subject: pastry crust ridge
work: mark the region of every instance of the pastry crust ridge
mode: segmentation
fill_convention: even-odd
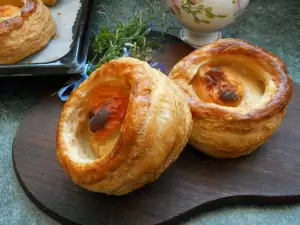
[[[152,68],[146,63],[129,57],[123,57],[103,65],[97,70],[73,92],[63,108],[59,122],[57,136],[57,156],[58,160],[68,175],[70,175],[75,183],[91,191],[100,192],[112,195],[123,195],[157,179],[177,158],[186,144],[192,127],[192,117],[188,105],[187,96],[166,76],[159,71]],[[87,123],[89,111],[88,100],[92,92],[97,89],[101,92],[99,86],[109,80],[116,82],[128,88],[129,101],[124,121],[118,133],[108,138],[114,140],[110,149],[99,157],[95,155],[87,142],[94,142],[96,139],[88,139],[92,135],[83,124]],[[97,145],[93,143],[92,148]]]
[[[251,44],[243,40],[229,38],[220,40],[196,50],[181,60],[171,71],[169,77],[189,96],[189,103],[194,120],[194,124],[189,143],[200,151],[217,158],[235,158],[240,156],[247,155],[254,151],[270,137],[280,125],[282,119],[285,113],[285,109],[290,101],[292,93],[292,80],[283,61],[278,57],[260,47]]]

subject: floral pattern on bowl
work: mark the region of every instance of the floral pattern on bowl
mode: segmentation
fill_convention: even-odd
[[[243,10],[248,4],[250,0],[167,0],[168,6],[171,12],[179,19],[182,24],[188,29],[195,32],[214,32],[234,22],[236,18],[242,14]]]

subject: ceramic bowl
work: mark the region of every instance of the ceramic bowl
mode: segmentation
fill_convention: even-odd
[[[243,12],[249,3],[249,0],[167,0],[167,3],[170,10],[179,20],[184,26],[180,33],[180,37],[185,41],[191,45],[197,48],[207,44],[215,41],[221,38],[221,34],[220,29],[221,29],[233,23]]]

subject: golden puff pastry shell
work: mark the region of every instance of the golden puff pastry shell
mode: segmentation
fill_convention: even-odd
[[[157,179],[179,156],[187,142],[192,128],[192,116],[188,105],[187,96],[166,76],[159,71],[151,67],[145,62],[128,57],[113,60],[99,68],[73,92],[62,110],[57,133],[57,159],[66,172],[75,183],[88,190],[95,192],[100,192],[110,195],[123,195],[143,186]],[[128,98],[126,114],[119,129],[114,132],[101,132],[99,137],[93,133],[88,125],[90,112],[97,102],[111,96],[118,96],[120,102]],[[114,91],[108,91],[110,86]],[[123,111],[120,107],[117,112]],[[102,138],[103,133],[106,138]]]
[[[6,1],[0,4],[0,46],[1,44],[0,53],[0,64],[13,64],[20,61],[24,58],[33,54],[45,47],[51,39],[56,34],[56,25],[48,7],[45,6],[41,0],[3,0]]]
[[[201,152],[217,158],[234,158],[250,154],[266,141],[278,128],[285,113],[285,109],[290,100],[292,91],[292,80],[283,61],[281,59],[259,47],[242,40],[229,38],[220,40],[196,50],[181,60],[171,71],[169,77],[188,95],[190,108],[193,115],[194,123],[189,143]]]

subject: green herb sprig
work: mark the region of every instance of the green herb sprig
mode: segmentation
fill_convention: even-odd
[[[125,24],[118,20],[114,19],[115,27],[110,27],[107,25],[101,25],[99,33],[96,36],[92,45],[95,55],[91,63],[97,67],[113,59],[123,56],[124,52],[124,47],[130,48],[131,56],[147,61],[151,59],[153,51],[153,48],[159,46],[159,41],[158,43],[156,39],[146,37],[149,33],[151,28],[149,26],[150,21],[143,19],[142,12],[138,15],[135,15]]]
[[[148,34],[158,19],[157,11],[161,4],[159,1],[154,1],[154,4],[149,4],[149,7],[141,9],[131,17],[124,20],[118,20],[115,16],[111,16],[113,21],[109,21],[109,17],[106,12],[102,11],[100,13],[105,16],[108,21],[108,24],[101,24],[92,43],[93,53],[93,57],[90,63],[97,68],[113,59],[118,58],[123,56],[125,46],[130,52],[130,56],[145,61],[151,61],[154,51],[154,49],[163,47],[161,43],[164,37],[164,32],[160,33],[163,35],[154,37]],[[163,23],[162,21],[161,28],[162,28]],[[170,27],[165,30],[171,29]]]

